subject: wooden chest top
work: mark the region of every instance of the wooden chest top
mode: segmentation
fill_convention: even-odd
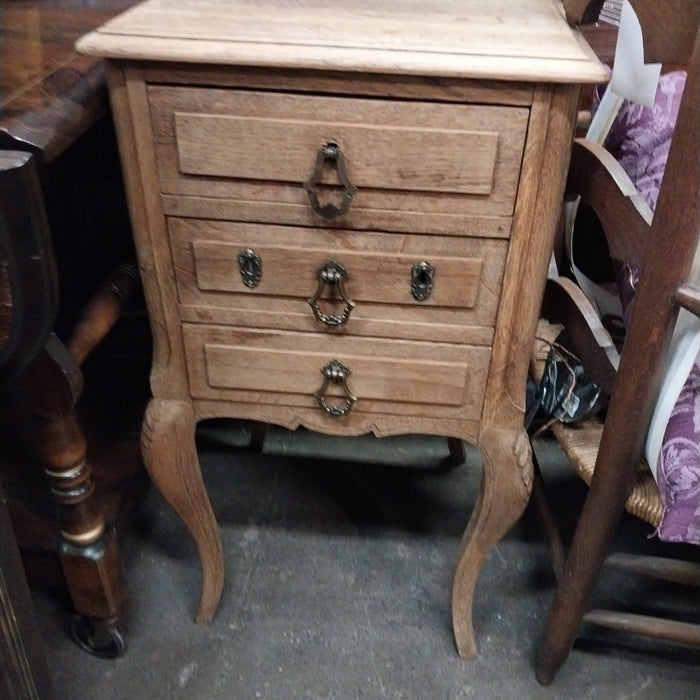
[[[116,59],[135,59],[235,65],[319,69],[526,81],[567,82],[597,82],[607,80],[605,71],[575,30],[568,26],[559,0],[430,0],[356,0],[345,5],[334,0],[207,0],[147,0],[88,35],[77,44],[80,52]]]

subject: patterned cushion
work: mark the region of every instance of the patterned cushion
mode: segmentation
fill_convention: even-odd
[[[700,544],[700,357],[696,357],[686,381],[680,387],[680,394],[668,402],[669,407],[661,448],[647,453],[657,482],[664,511],[657,533],[661,540]],[[606,147],[617,159],[651,208],[655,208],[675,126],[686,77],[684,71],[674,71],[661,76],[653,108],[625,102],[615,120],[605,143]],[[629,319],[639,272],[626,264],[622,264],[618,278],[625,323]]]
[[[685,83],[686,75],[685,71],[674,71],[661,76],[652,109],[625,101],[613,124],[605,143],[607,149],[615,156],[647,202],[652,210],[655,208]]]
[[[658,532],[661,540],[700,544],[700,364],[696,360],[675,404],[665,430],[662,447],[657,463],[656,477],[664,510]]]

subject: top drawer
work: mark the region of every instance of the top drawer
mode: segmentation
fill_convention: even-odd
[[[175,196],[165,198],[167,214],[191,214],[180,199],[184,194],[200,199],[198,215],[255,219],[256,206],[258,220],[309,225],[329,225],[329,221],[313,212],[304,185],[314,173],[320,148],[333,143],[342,154],[347,177],[357,191],[346,214],[333,221],[346,228],[381,228],[384,220],[391,231],[392,213],[401,229],[423,231],[423,219],[435,216],[511,217],[513,210],[529,112],[527,108],[330,97],[203,88],[151,86],[149,90],[162,193]],[[317,189],[319,202],[336,204],[343,198],[336,161],[326,158]],[[508,222],[490,223],[483,235],[508,236]],[[216,200],[228,200],[223,209],[217,205]]]

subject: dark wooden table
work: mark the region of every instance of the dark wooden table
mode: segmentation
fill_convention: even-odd
[[[52,194],[59,203],[58,209],[71,209],[71,204],[60,189],[55,193],[52,183],[79,178],[71,152],[87,148],[80,142],[108,115],[109,109],[102,62],[95,59],[77,55],[73,44],[82,35],[134,4],[137,0],[1,0],[0,5],[0,149],[4,151],[27,151],[33,154],[42,185],[31,192],[33,205],[25,208],[43,210]],[[3,524],[2,557],[0,561],[0,579],[9,575],[12,581],[11,595],[2,595],[1,618],[14,624],[0,624],[3,631],[15,629],[17,622],[36,637],[32,630],[33,621],[27,608],[24,582],[18,580],[18,568],[6,569],[12,559],[5,520]],[[18,656],[17,635],[9,635],[3,644],[2,679],[5,687],[29,689],[32,685],[27,679],[28,667],[25,659]],[[73,565],[74,575],[102,565],[93,555],[88,565],[81,554],[72,551],[73,563],[68,562],[68,575]],[[110,591],[102,607],[109,608],[122,593]],[[41,686],[46,683],[44,665],[38,671]],[[29,365],[33,358],[23,357],[18,364]],[[119,554],[110,543],[108,557]],[[100,609],[102,604],[91,601],[92,609]],[[90,143],[86,150],[94,150]]]
[[[134,4],[135,0],[4,0],[0,4],[0,147],[17,147],[23,145],[50,162],[78,140],[107,110],[107,97],[104,84],[104,71],[102,63],[92,58],[78,55],[74,49],[74,43],[81,35]]]

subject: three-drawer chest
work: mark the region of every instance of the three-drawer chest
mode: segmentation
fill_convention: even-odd
[[[154,339],[150,401],[142,432],[143,457],[155,485],[187,524],[199,550],[204,578],[198,620],[214,616],[223,585],[222,551],[216,521],[202,480],[194,440],[196,422],[210,417],[232,417],[340,435],[426,433],[475,444],[483,456],[482,487],[457,557],[452,596],[455,638],[462,656],[476,653],[470,613],[474,588],[484,557],[522,513],[530,494],[532,463],[523,423],[527,366],[559,213],[581,83],[606,80],[606,73],[565,18],[558,0],[357,0],[351,4],[314,0],[148,0],[80,40],[79,50],[108,58],[108,80],[142,278]]]

